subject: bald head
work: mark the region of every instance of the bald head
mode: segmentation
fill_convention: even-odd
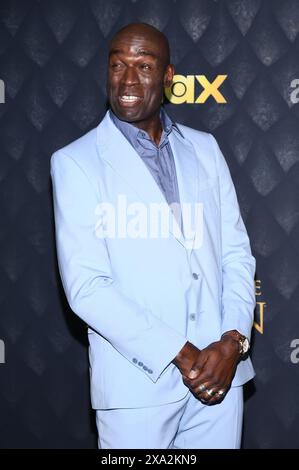
[[[164,68],[170,63],[170,50],[169,43],[167,37],[163,33],[153,26],[149,24],[141,22],[142,23],[131,23],[125,26],[118,31],[112,38],[110,42],[109,49],[109,53],[113,48],[114,44],[120,39],[123,39],[129,42],[133,37],[142,38],[147,39],[152,46],[158,56],[158,61],[162,64]]]

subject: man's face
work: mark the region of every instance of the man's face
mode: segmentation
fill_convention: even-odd
[[[160,108],[161,102],[163,96],[164,88],[170,86],[172,81],[174,70],[171,64],[166,65],[166,59],[163,53],[163,48],[159,47],[159,41],[155,36],[151,38],[150,34],[141,33],[135,32],[127,32],[115,37],[111,44],[109,55],[108,68],[107,91],[108,98],[112,109],[119,119],[129,122],[145,121],[155,115]]]

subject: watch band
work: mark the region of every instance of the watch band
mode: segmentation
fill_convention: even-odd
[[[240,333],[236,330],[230,330],[232,331],[228,331],[222,334],[221,338],[223,338],[225,336],[229,336],[235,339],[239,344],[239,352],[241,356],[242,357],[247,354],[248,350],[249,350],[250,344],[248,338]]]

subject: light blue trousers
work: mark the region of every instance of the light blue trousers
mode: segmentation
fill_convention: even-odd
[[[179,401],[164,405],[142,408],[121,408],[104,410],[100,409],[96,411],[96,419],[98,431],[98,448],[103,449],[213,449],[219,448],[230,449],[240,449],[243,417],[243,386],[238,386],[230,389],[222,403],[210,406],[203,404],[188,391],[187,395]]]

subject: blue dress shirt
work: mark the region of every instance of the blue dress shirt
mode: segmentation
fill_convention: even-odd
[[[139,128],[128,122],[120,120],[111,109],[109,110],[111,118],[116,126],[122,133],[137,152],[147,167],[163,194],[168,204],[175,203],[180,203],[178,184],[174,159],[170,143],[168,137],[169,133],[174,130],[184,137],[177,125],[169,116],[166,112],[163,106],[160,107],[160,118],[163,128],[159,145],[154,142],[146,131]],[[182,229],[182,220],[181,227]]]

